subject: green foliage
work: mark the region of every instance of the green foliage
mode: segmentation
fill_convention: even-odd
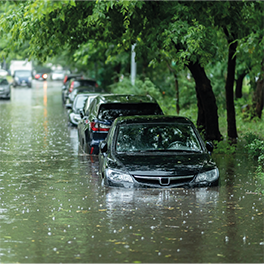
[[[246,145],[246,149],[247,149],[250,156],[253,157],[258,157],[258,158],[262,156],[263,156],[261,159],[262,161],[264,157],[264,142],[263,140],[260,140],[255,138],[252,142]]]
[[[225,139],[226,140],[218,141],[220,142],[216,141],[213,142],[215,147],[214,152],[214,153],[221,154],[232,154],[236,152],[237,146],[236,144],[232,144],[232,143]]]
[[[112,93],[119,94],[126,94],[145,95],[149,95],[156,99],[158,101],[162,100],[161,99],[161,95],[159,91],[155,85],[151,82],[149,78],[147,78],[143,81],[138,79],[135,80],[135,84],[133,86],[130,79],[126,77],[124,77],[120,82],[110,85],[111,91]]]
[[[263,193],[264,195],[264,190],[263,185],[264,187],[264,140],[254,139],[250,144],[246,145],[246,149],[247,149],[250,156],[254,158],[257,158],[258,165],[256,169],[256,180],[260,181],[261,183],[262,189],[261,187],[256,191]]]

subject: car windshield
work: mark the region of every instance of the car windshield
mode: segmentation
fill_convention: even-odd
[[[3,85],[8,85],[8,81],[5,79],[0,79],[0,84]]]
[[[85,100],[86,102],[87,97],[83,96],[79,96],[78,98],[77,96],[75,103],[75,107],[78,109],[82,109],[84,106]]]
[[[103,104],[101,105],[99,110],[98,119],[103,120],[113,120],[118,117],[120,116],[147,115],[161,115],[163,114],[158,104],[154,103],[134,103],[132,104],[128,103],[122,104],[117,103],[113,104]]]
[[[15,74],[15,76],[20,77],[30,77],[31,76],[31,72],[29,71],[16,71]]]
[[[125,152],[129,153],[138,152],[168,151],[169,152],[173,151],[188,152],[202,152],[202,149],[198,139],[191,125],[187,124],[175,123],[164,123],[160,124],[155,123],[151,124],[132,124],[120,125],[117,133],[116,145],[115,147],[117,152]]]

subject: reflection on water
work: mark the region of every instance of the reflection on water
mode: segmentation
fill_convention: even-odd
[[[24,88],[13,88],[11,102],[0,101],[0,262],[54,263],[69,262],[73,263],[134,262],[156,263],[179,262],[238,262],[263,262],[264,241],[263,236],[263,205],[262,196],[255,192],[257,184],[252,176],[255,169],[254,163],[242,155],[224,156],[218,155],[214,157],[220,170],[221,185],[215,188],[179,189],[123,189],[103,187],[98,176],[98,158],[84,154],[79,148],[76,128],[68,127],[66,112],[61,103],[61,83],[35,82],[32,89]]]

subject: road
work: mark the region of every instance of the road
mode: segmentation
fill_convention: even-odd
[[[184,189],[125,189],[107,188],[101,185],[101,180],[98,176],[98,157],[84,154],[79,149],[76,128],[68,126],[66,112],[61,101],[61,82],[39,82],[35,81],[32,88],[13,88],[11,100],[0,100],[0,262],[55,263],[123,263],[128,262],[157,263],[216,262],[220,263],[264,262],[263,198],[256,190],[259,184],[254,177],[255,164],[243,155],[214,155],[220,170],[221,186],[214,188]]]

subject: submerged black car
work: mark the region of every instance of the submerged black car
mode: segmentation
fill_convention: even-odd
[[[129,187],[143,187],[161,188],[211,186],[218,186],[219,176],[219,171],[210,154],[214,147],[209,143],[205,144],[194,125],[189,119],[183,117],[165,116],[139,116],[131,117],[118,117],[113,123],[106,140],[100,143],[99,164],[99,172],[106,186]]]
[[[78,133],[79,143],[82,148],[86,153],[98,155],[99,151],[99,143],[106,138],[109,130],[114,119],[120,116],[139,115],[162,115],[163,113],[159,105],[155,99],[150,96],[143,95],[117,95],[109,94],[107,95],[99,95],[95,97],[88,108],[84,109],[84,112],[80,114],[82,118],[78,124]]]

